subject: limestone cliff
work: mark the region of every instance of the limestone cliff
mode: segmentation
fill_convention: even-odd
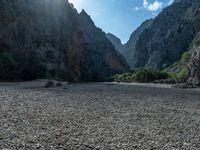
[[[61,78],[72,81],[94,81],[99,80],[114,73],[120,72],[129,69],[127,65],[116,51],[112,44],[106,37],[104,32],[100,29],[96,27],[90,17],[86,13],[85,11],[79,14],[71,4],[66,0],[0,0],[0,55],[5,56],[5,53],[15,62],[17,67],[15,67],[16,71],[14,78],[27,79],[27,80],[41,77],[48,74],[48,76]]]
[[[140,32],[139,36],[135,37],[130,40],[128,45],[133,45],[133,48],[130,47],[129,53],[127,53],[131,56],[130,60],[134,63],[131,66],[134,68],[147,67],[159,69],[164,68],[174,63],[179,60],[184,52],[187,51],[195,36],[200,30],[200,0],[176,0],[173,4],[163,10],[156,18],[152,20],[150,26],[141,32]]]
[[[200,37],[199,35],[197,36],[196,37],[193,43],[193,49],[194,49],[190,60],[189,75],[188,82],[194,85],[200,86]]]

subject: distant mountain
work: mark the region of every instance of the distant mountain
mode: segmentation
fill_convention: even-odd
[[[128,66],[121,56],[117,52],[111,42],[107,39],[105,34],[101,29],[97,28],[87,13],[83,11],[79,14],[67,0],[18,0],[1,0],[0,3],[0,76],[1,79],[9,78],[14,79],[24,79],[28,80],[37,78],[46,77],[60,78],[72,81],[96,81],[112,74],[124,71],[128,69]]]
[[[134,68],[136,57],[135,53],[136,51],[136,44],[140,37],[140,36],[143,32],[143,31],[151,26],[153,22],[153,19],[149,19],[151,20],[147,20],[142,23],[131,35],[129,40],[128,41],[124,46],[124,52],[123,52],[125,57],[127,60],[127,61],[131,68]]]
[[[173,4],[166,8],[156,17],[148,28],[147,28],[140,34],[139,39],[135,38],[129,43],[133,43],[136,41],[135,45],[135,49],[132,50],[132,53],[136,53],[134,57],[132,57],[134,61],[134,68],[145,67],[155,68],[159,69],[164,68],[169,65],[172,64],[180,59],[182,54],[187,51],[191,43],[195,36],[200,30],[200,0],[177,0]]]
[[[114,35],[110,33],[109,33],[106,35],[107,37],[112,43],[115,46],[116,50],[117,50],[123,55],[130,67],[130,68],[134,68],[135,60],[136,59],[135,56],[135,48],[137,41],[138,40],[140,35],[146,28],[150,27],[153,21],[153,19],[149,19],[151,20],[147,20],[144,22],[132,33],[130,38],[127,43],[123,45],[124,44],[122,44],[120,39]]]
[[[107,33],[106,36],[112,43],[115,47],[115,49],[123,55],[124,55],[125,49],[123,45],[124,44],[122,44],[120,39],[114,35],[110,33]]]
[[[116,50],[117,50],[123,55],[130,67],[131,68],[135,67],[134,66],[135,58],[135,48],[137,41],[138,40],[141,33],[152,24],[153,20],[154,19],[149,19],[151,20],[147,20],[140,25],[131,35],[130,38],[127,43],[123,45],[124,44],[122,44],[120,39],[114,35],[110,33],[107,33],[107,37],[112,43],[115,46]]]

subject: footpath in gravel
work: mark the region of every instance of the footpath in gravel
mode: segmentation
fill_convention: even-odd
[[[39,87],[30,86],[26,83],[22,84],[19,83],[13,84],[0,83],[0,150],[91,150],[96,149],[108,150],[112,149],[117,150],[200,150],[200,90],[186,90],[148,86],[108,84],[104,83],[86,84],[77,84],[65,85],[64,88],[57,88],[47,89]]]

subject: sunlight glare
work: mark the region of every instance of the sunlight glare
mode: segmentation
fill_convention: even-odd
[[[81,9],[79,8],[83,5],[81,5],[83,1],[84,0],[69,0],[69,2],[73,4],[76,9]]]

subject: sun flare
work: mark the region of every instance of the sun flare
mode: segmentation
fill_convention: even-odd
[[[76,8],[81,6],[81,4],[83,0],[82,1],[80,0],[69,0],[69,2],[73,4]]]

